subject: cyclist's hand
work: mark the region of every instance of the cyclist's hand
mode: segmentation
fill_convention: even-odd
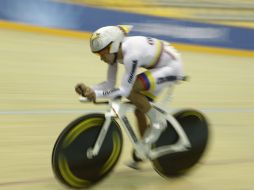
[[[80,83],[75,86],[75,91],[80,95],[84,97],[86,97],[89,99],[87,100],[94,101],[95,101],[96,97],[94,90],[82,83]]]

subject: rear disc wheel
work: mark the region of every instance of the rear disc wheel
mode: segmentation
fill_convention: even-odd
[[[208,140],[208,123],[206,119],[203,114],[195,110],[190,109],[186,110],[183,110],[176,113],[173,115],[180,124],[185,132],[191,144],[191,148],[186,151],[182,152],[177,152],[166,155],[159,157],[152,161],[154,169],[161,175],[164,177],[176,177],[180,176],[184,174],[197,163],[203,154],[206,148]],[[168,127],[162,134],[158,140],[154,145],[153,143],[153,148],[169,145],[176,143],[179,137],[172,125],[168,122]]]

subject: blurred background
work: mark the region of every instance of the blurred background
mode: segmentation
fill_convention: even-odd
[[[253,14],[253,2],[245,0],[240,2],[232,0],[222,1],[224,2],[202,1],[195,0],[191,2],[185,1],[154,1],[150,0],[144,1],[125,2],[108,0],[93,1],[87,0],[76,0],[48,1],[38,0],[34,1],[30,0],[19,1],[15,0],[0,0],[1,8],[0,20],[6,21],[46,28],[68,30],[79,32],[91,32],[104,25],[129,24],[135,25],[132,35],[148,35],[161,38],[170,41],[191,44],[198,44],[208,46],[213,46],[227,48],[253,50]]]
[[[253,20],[254,16],[253,14],[254,2],[251,0],[242,0],[244,1],[232,0],[219,1],[209,0],[195,0],[191,1],[179,0],[142,0],[131,2],[125,2],[109,0],[100,0],[96,1],[84,0],[72,0],[68,2],[87,5],[107,8],[119,10],[124,10],[130,12],[146,14],[175,18],[179,18],[187,20],[193,20],[203,22],[213,23],[217,24],[219,23],[228,25],[239,26],[253,27]]]
[[[182,55],[186,75],[190,76],[190,81],[176,86],[171,104],[165,105],[174,110],[184,108],[194,108],[203,112],[210,121],[210,134],[209,147],[204,157],[198,166],[188,175],[178,179],[163,180],[149,165],[143,171],[137,172],[125,167],[124,163],[130,159],[131,146],[126,136],[124,136],[124,149],[120,161],[112,174],[100,184],[92,189],[110,189],[137,190],[162,188],[179,190],[187,188],[191,190],[197,189],[208,190],[216,188],[227,190],[249,190],[254,189],[253,175],[254,167],[254,153],[253,149],[254,141],[254,98],[254,0],[226,0],[222,1],[208,0],[141,0],[131,1],[95,0],[0,0],[0,183],[0,190],[33,189],[67,189],[55,180],[51,168],[51,153],[57,137],[66,125],[79,116],[92,111],[105,110],[104,106],[85,105],[78,102],[73,88],[79,81],[91,85],[105,80],[107,66],[100,61],[98,57],[91,53],[89,47],[89,38],[92,32],[102,26],[122,24],[133,24],[134,28],[130,35],[144,35],[158,38],[171,42]],[[118,85],[124,68],[119,68]],[[135,124],[134,120],[131,115],[131,122]]]

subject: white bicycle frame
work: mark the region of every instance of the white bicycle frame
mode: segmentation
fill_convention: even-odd
[[[191,146],[188,138],[182,127],[172,114],[167,112],[166,110],[154,103],[152,103],[154,108],[155,108],[163,114],[165,118],[173,127],[179,136],[178,141],[174,144],[170,145],[166,145],[152,149],[151,147],[144,144],[141,139],[138,139],[127,117],[126,116],[127,112],[132,112],[135,110],[135,106],[129,103],[125,103],[119,100],[110,100],[109,103],[110,110],[105,112],[105,121],[94,146],[89,148],[87,152],[88,158],[92,158],[98,155],[99,152],[110,125],[111,119],[116,117],[120,119],[121,125],[125,130],[138,156],[139,157],[144,160],[147,159],[152,160],[167,154],[178,152],[187,151]],[[80,102],[88,102],[87,98],[80,97]],[[168,97],[167,100],[165,98],[163,102],[168,101]]]

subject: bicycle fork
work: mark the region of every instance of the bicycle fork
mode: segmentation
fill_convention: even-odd
[[[90,160],[91,159],[96,156],[97,156],[99,152],[104,141],[106,135],[110,126],[110,124],[113,116],[114,118],[115,116],[115,112],[114,114],[113,110],[109,110],[111,111],[105,113],[104,116],[105,114],[105,120],[103,125],[101,129],[98,137],[95,143],[94,147],[90,147],[87,151],[87,156]]]

